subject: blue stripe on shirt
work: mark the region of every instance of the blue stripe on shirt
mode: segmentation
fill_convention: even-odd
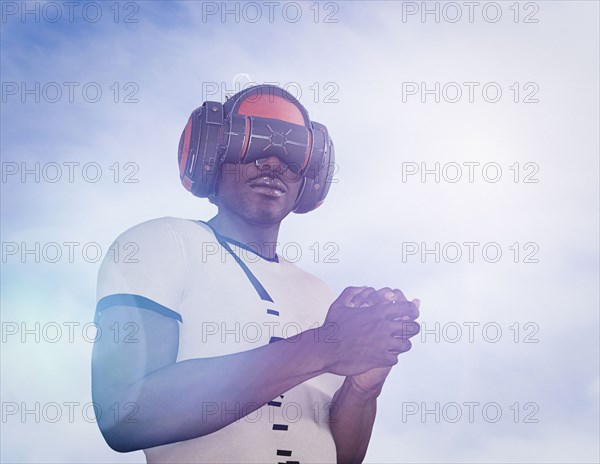
[[[114,294],[103,297],[97,304],[96,309],[96,322],[100,313],[100,312],[111,307],[118,306],[126,306],[149,310],[170,318],[183,322],[180,314],[150,299],[139,295],[129,294]]]

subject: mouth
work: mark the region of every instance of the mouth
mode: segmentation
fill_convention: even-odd
[[[277,198],[283,196],[287,192],[287,188],[283,182],[279,179],[274,177],[266,176],[262,176],[253,180],[250,184],[250,188],[257,192],[267,196],[273,197]]]

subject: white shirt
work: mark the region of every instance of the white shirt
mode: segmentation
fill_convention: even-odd
[[[258,255],[246,246],[224,237],[217,238],[211,228],[203,222],[176,218],[162,218],[145,222],[126,231],[116,240],[121,248],[135,249],[126,259],[105,258],[99,271],[97,297],[98,303],[97,312],[114,305],[127,305],[157,312],[180,321],[178,362],[189,359],[220,356],[256,348],[322,324],[335,295],[321,280],[280,257],[273,262]],[[325,373],[295,387],[256,411],[218,431],[203,437],[144,450],[148,463],[277,463],[281,462],[324,463],[337,461],[335,446],[327,421],[327,409],[335,392],[343,382],[343,377]],[[221,243],[241,259],[239,264]],[[260,375],[270,375],[266,365]]]

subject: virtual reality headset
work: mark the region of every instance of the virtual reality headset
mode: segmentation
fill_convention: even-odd
[[[309,119],[308,112],[291,94],[275,85],[258,85],[244,90],[231,97],[224,103],[208,101],[192,112],[180,139],[178,155],[181,182],[186,189],[196,196],[205,198],[215,194],[222,163],[250,163],[275,155],[294,173],[302,178],[302,184],[293,209],[297,213],[305,213],[313,210],[322,204],[329,190],[335,166],[335,156],[333,143],[325,126]]]

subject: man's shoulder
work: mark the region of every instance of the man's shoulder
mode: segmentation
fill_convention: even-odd
[[[172,263],[181,262],[185,263],[188,259],[187,255],[198,247],[201,243],[214,241],[214,236],[208,227],[200,222],[194,220],[174,217],[159,217],[142,222],[128,228],[114,239],[111,248],[123,250],[133,256],[141,263]],[[103,266],[109,268],[114,267],[112,261],[107,255],[103,261]]]
[[[167,216],[165,217],[151,219],[132,226],[124,231],[120,236],[121,238],[125,237],[129,239],[146,239],[150,238],[159,239],[162,237],[164,239],[179,239],[190,234],[211,237],[211,230],[201,222],[190,219]]]

